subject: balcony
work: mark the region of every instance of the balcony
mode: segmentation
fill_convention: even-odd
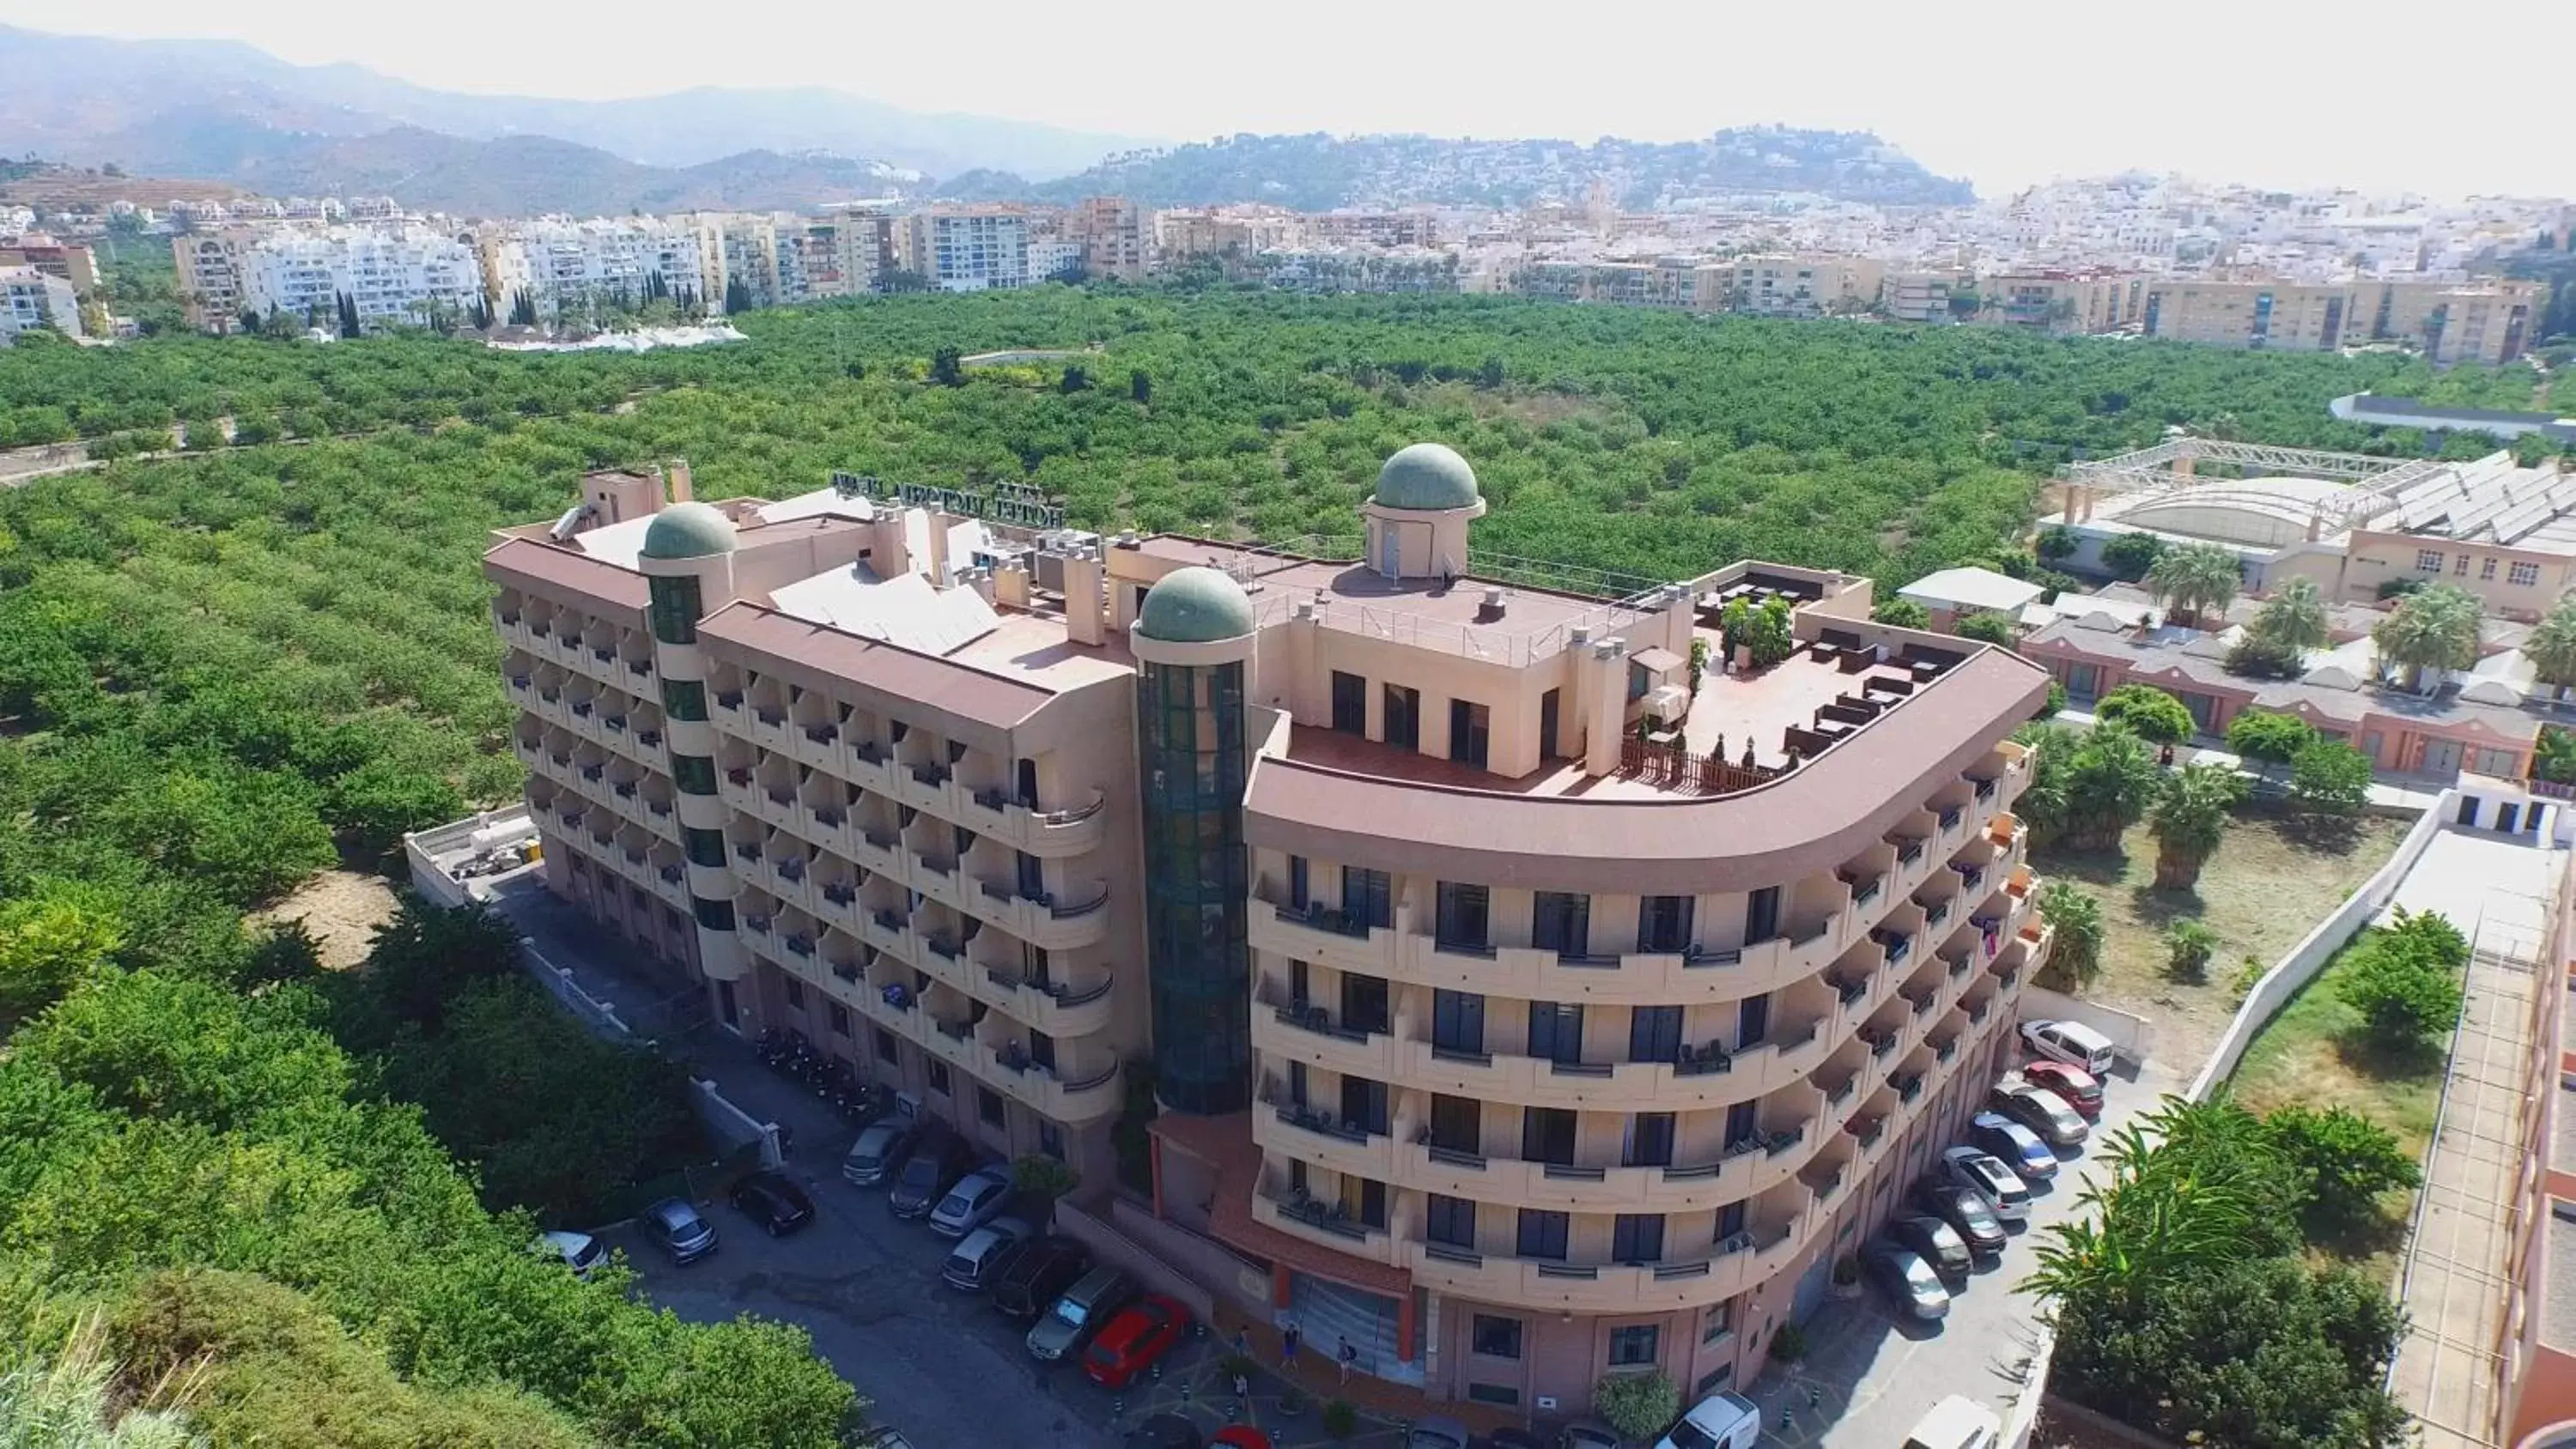
[[[1369,1227],[1339,1203],[1330,1204],[1300,1192],[1275,1194],[1263,1189],[1252,1196],[1252,1214],[1255,1221],[1318,1244],[1374,1262],[1395,1266],[1398,1261],[1397,1246],[1384,1227]]]
[[[1372,1132],[1356,1124],[1345,1123],[1329,1112],[1291,1103],[1272,1091],[1253,1112],[1253,1139],[1268,1153],[1307,1161],[1338,1172],[1366,1177],[1383,1182],[1392,1179],[1395,1171],[1394,1139],[1385,1132]]]
[[[1646,1313],[1700,1307],[1730,1299],[1769,1280],[1788,1266],[1802,1246],[1799,1221],[1793,1218],[1766,1224],[1714,1245],[1706,1255],[1658,1263],[1626,1264],[1582,1264],[1490,1254],[1425,1242],[1403,1243],[1416,1284],[1479,1300],[1527,1308],[1607,1314]]]
[[[1565,1062],[1502,1051],[1461,1051],[1418,1038],[1397,1042],[1394,1049],[1395,1081],[1406,1086],[1521,1105],[1601,1109],[1669,1110],[1733,1105],[1802,1082],[1830,1046],[1820,1019],[1785,1025],[1778,1036],[1730,1054],[1710,1046],[1677,1061]]]
[[[1050,811],[1032,808],[996,788],[970,790],[959,799],[960,821],[984,835],[1043,859],[1066,859],[1094,849],[1106,835],[1106,793],[1094,791],[1089,802],[1076,808]]]
[[[1116,1058],[1088,1068],[1051,1069],[1025,1060],[1012,1051],[986,1050],[977,1074],[1049,1118],[1068,1123],[1092,1122],[1115,1115],[1122,1105],[1122,1069]]]
[[[1802,944],[1781,936],[1738,948],[1576,955],[1540,947],[1476,945],[1444,941],[1428,934],[1402,934],[1389,964],[1359,968],[1415,984],[1531,1000],[1640,1005],[1728,1002],[1789,986],[1820,971],[1827,960],[1826,944],[1813,934]],[[1332,959],[1330,953],[1273,946],[1301,959]]]
[[[1751,1135],[1703,1163],[1594,1165],[1563,1164],[1455,1151],[1430,1145],[1426,1133],[1396,1149],[1394,1181],[1401,1187],[1507,1206],[1602,1213],[1680,1213],[1715,1210],[1777,1187],[1806,1163],[1819,1136],[1811,1114],[1794,1125]]]
[[[1112,1015],[1111,997],[1113,982],[1108,976],[1086,987],[1074,988],[1060,982],[1039,983],[989,964],[985,969],[985,989],[977,992],[1017,1019],[1052,1036],[1067,1038],[1091,1035],[1108,1029]]]
[[[1359,917],[1313,904],[1299,908],[1254,900],[1250,907],[1249,944],[1254,949],[1380,976],[1393,976],[1397,933],[1389,926],[1374,926]]]
[[[1363,1030],[1335,1021],[1322,1007],[1281,1002],[1267,991],[1252,1011],[1252,1042],[1259,1053],[1303,1062],[1345,1075],[1358,1075],[1385,1082],[1394,1076],[1396,1039],[1386,1030]]]

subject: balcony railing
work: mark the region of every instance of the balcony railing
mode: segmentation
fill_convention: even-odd
[[[1311,903],[1303,907],[1274,906],[1276,917],[1282,922],[1359,939],[1366,939],[1373,925],[1367,917]]]

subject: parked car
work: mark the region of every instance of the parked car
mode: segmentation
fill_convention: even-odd
[[[2078,1147],[2089,1137],[2089,1130],[2080,1115],[2053,1091],[2026,1083],[1999,1085],[1990,1094],[1988,1107],[2020,1123],[2053,1147]]]
[[[1187,1419],[1172,1413],[1159,1413],[1148,1417],[1121,1440],[1122,1449],[1203,1449],[1205,1441],[1197,1427]]]
[[[2026,1180],[2053,1178],[2060,1166],[2055,1152],[2026,1127],[1998,1112],[1977,1113],[1971,1120],[1967,1141],[2003,1161]]]
[[[980,1291],[1006,1267],[1035,1231],[1020,1218],[994,1218],[968,1233],[944,1262],[942,1277],[950,1286],[966,1292]]]
[[[586,1279],[594,1269],[607,1258],[607,1245],[588,1235],[566,1231],[546,1231],[531,1245],[531,1251],[540,1256],[560,1259],[577,1277]]]
[[[647,1233],[675,1265],[684,1265],[712,1253],[718,1244],[716,1230],[686,1200],[671,1198],[655,1202],[644,1214],[644,1226]]]
[[[884,1186],[901,1168],[922,1141],[923,1129],[919,1124],[880,1120],[861,1132],[842,1163],[844,1178],[858,1187]]]
[[[783,1237],[808,1225],[814,1217],[813,1203],[800,1187],[782,1174],[772,1171],[759,1171],[747,1175],[735,1184],[728,1195],[731,1205],[757,1222],[772,1237]]]
[[[1007,1168],[985,1166],[958,1180],[928,1216],[931,1231],[946,1237],[959,1237],[1002,1213],[1012,1189],[1012,1176]]]
[[[971,1150],[955,1138],[944,1138],[920,1145],[896,1175],[887,1200],[888,1209],[900,1220],[923,1220],[974,1165]]]
[[[1978,1192],[1942,1178],[1928,1178],[1917,1185],[1910,1200],[1917,1207],[1937,1217],[1955,1231],[1975,1255],[1999,1255],[2010,1240],[2006,1229]]]
[[[1084,1371],[1094,1382],[1111,1389],[1122,1389],[1183,1339],[1191,1320],[1187,1308],[1176,1300],[1159,1294],[1146,1296],[1119,1312],[1094,1335],[1083,1356]]]
[[[1994,1412],[1961,1396],[1953,1395],[1942,1400],[1918,1422],[1905,1441],[1904,1449],[1996,1449],[2001,1437],[2003,1423]]]
[[[2055,1092],[2089,1123],[2098,1121],[2105,1101],[2102,1081],[2082,1068],[2055,1060],[2041,1060],[2028,1063],[2018,1073],[2007,1076],[2006,1080],[2020,1079]]]
[[[1892,1240],[1923,1257],[1946,1280],[1964,1280],[1973,1268],[1973,1254],[1965,1238],[1947,1222],[1935,1215],[1900,1215],[1889,1223],[1888,1232]]]
[[[1986,1152],[1973,1147],[1953,1147],[1942,1154],[1942,1167],[1950,1180],[1975,1192],[1995,1215],[2007,1223],[2027,1221],[2030,1197],[2027,1187],[2005,1164]]]
[[[1134,1300],[1141,1291],[1133,1278],[1115,1267],[1103,1267],[1093,1269],[1053,1302],[1027,1334],[1025,1344],[1033,1356],[1044,1361],[1057,1361],[1082,1346],[1108,1318]]]
[[[1950,1307],[1950,1294],[1931,1264],[1914,1251],[1883,1239],[1868,1244],[1862,1254],[1864,1270],[1901,1314],[1924,1320],[1935,1320],[1945,1317]]]
[[[1028,1242],[992,1275],[987,1292],[990,1303],[1009,1316],[1024,1319],[1034,1318],[1090,1270],[1089,1249],[1069,1238],[1050,1236]]]
[[[2020,1033],[2024,1044],[2036,1056],[2073,1065],[2098,1079],[2108,1075],[2115,1058],[2114,1047],[2107,1037],[2082,1023],[2069,1020],[2037,1020],[2022,1023]]]
[[[1511,1427],[1497,1428],[1482,1441],[1496,1449],[1623,1449],[1623,1440],[1612,1430],[1594,1421],[1582,1421],[1567,1425],[1554,1433],[1543,1433],[1534,1429]]]
[[[1656,1449],[1753,1449],[1760,1437],[1761,1410],[1749,1400],[1732,1392],[1712,1395],[1694,1406],[1656,1445]]]

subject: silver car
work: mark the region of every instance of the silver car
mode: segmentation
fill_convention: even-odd
[[[1976,1193],[1996,1216],[2007,1223],[2028,1221],[2031,1197],[2026,1184],[2000,1160],[1975,1147],[1954,1147],[1942,1153],[1941,1164],[1947,1179]]]
[[[959,1238],[998,1215],[1006,1204],[1012,1185],[1011,1175],[1005,1168],[986,1167],[970,1174],[957,1182],[931,1212],[928,1221],[932,1231],[944,1237]]]
[[[1935,1320],[1946,1317],[1952,1297],[1932,1266],[1919,1254],[1892,1243],[1877,1240],[1864,1249],[1864,1268],[1899,1309],[1916,1319]]]

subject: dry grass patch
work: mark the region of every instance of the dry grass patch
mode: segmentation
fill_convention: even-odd
[[[2251,803],[2240,808],[2222,844],[2191,891],[2157,891],[2152,887],[2156,847],[2144,824],[2130,829],[2116,852],[2073,851],[2054,845],[2033,852],[2033,867],[2043,876],[2069,880],[2101,900],[2105,930],[2102,976],[2083,994],[2088,998],[2153,1021],[2157,1057],[2196,1071],[2222,1036],[2240,1001],[2237,979],[2248,956],[2267,968],[2390,859],[2411,822],[2369,815],[2316,831],[2306,820]],[[2176,921],[2195,919],[2217,934],[2218,944],[2203,982],[2176,981],[2168,974],[2165,933]]]
[[[318,944],[321,963],[328,970],[343,970],[361,963],[368,956],[376,929],[394,918],[400,902],[390,884],[380,876],[345,870],[331,870],[320,873],[287,898],[253,916],[254,923],[301,922]]]

